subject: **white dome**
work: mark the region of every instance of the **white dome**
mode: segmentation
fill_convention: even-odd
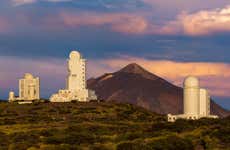
[[[188,76],[184,81],[184,87],[199,87],[199,79],[193,76]]]
[[[14,93],[15,92],[11,91],[10,90],[9,95],[14,95]]]
[[[72,51],[69,56],[71,60],[72,59],[80,59],[81,58],[81,54],[77,51]]]
[[[33,75],[29,73],[26,73],[24,76],[25,79],[33,79]]]

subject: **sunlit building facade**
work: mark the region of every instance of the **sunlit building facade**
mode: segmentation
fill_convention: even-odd
[[[10,91],[9,94],[9,99],[7,99],[11,102],[17,101],[18,102],[28,102],[28,103],[33,101],[34,100],[39,100],[40,98],[40,81],[39,77],[35,77],[31,74],[30,73],[26,73],[23,78],[19,80],[19,97],[15,97],[15,95],[13,91]]]
[[[91,100],[97,100],[97,97],[94,91],[90,90],[86,88],[86,60],[82,58],[81,54],[77,51],[72,51],[69,56],[68,63],[68,75],[66,81],[66,89],[59,90],[58,93],[54,94],[50,97],[50,101],[53,102],[67,102],[74,101],[87,102]]]
[[[183,99],[184,105],[184,113],[179,115],[174,115],[168,114],[168,120],[169,122],[173,122],[177,120],[178,119],[190,119],[194,120],[202,118],[218,118],[218,116],[212,115],[210,115],[210,97],[207,90],[199,87],[199,81],[196,77],[190,76],[186,78],[184,82],[184,94]]]

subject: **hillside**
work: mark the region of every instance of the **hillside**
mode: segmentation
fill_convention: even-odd
[[[169,114],[167,113],[175,114],[179,114],[183,112],[183,89],[174,85],[159,77],[147,71],[139,65],[135,64],[131,64],[116,72],[104,74],[104,75],[95,79],[90,79],[88,82],[88,88],[95,90],[99,98],[108,101],[114,101],[134,104],[155,112],[162,114]],[[218,105],[215,102],[211,101],[211,113],[223,117],[230,115],[230,112],[222,108]]]
[[[21,105],[5,103],[0,103],[0,150],[7,150],[79,150],[147,150],[159,150],[163,149],[168,150],[202,150],[206,149],[210,150],[215,149],[226,150],[230,145],[230,118],[214,120],[210,119],[204,119],[196,121],[187,121],[179,120],[174,123],[167,123],[164,116],[155,114],[142,108],[137,107],[130,104],[104,103],[48,103],[28,105]]]

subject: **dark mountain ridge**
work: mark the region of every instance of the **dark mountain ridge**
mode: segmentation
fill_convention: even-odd
[[[162,78],[147,71],[143,68],[137,64],[133,63],[116,72],[112,73],[108,73],[101,76],[95,79],[88,80],[88,87],[96,91],[96,93],[100,99],[107,101],[112,101],[129,103],[146,108],[146,109],[162,114],[166,114],[170,113],[175,114],[179,114],[183,112],[183,89],[170,83]],[[211,100],[211,113],[223,117],[229,116],[229,111],[224,109]]]

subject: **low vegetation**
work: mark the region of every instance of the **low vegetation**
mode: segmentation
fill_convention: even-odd
[[[174,123],[168,123],[165,116],[155,114],[144,109],[128,104],[106,103],[78,103],[46,103],[27,105],[23,105],[4,103],[0,103],[0,150],[79,150],[153,150],[189,150],[196,149],[198,150],[229,149],[230,145],[230,118],[220,119],[202,119],[195,121],[178,120]]]

